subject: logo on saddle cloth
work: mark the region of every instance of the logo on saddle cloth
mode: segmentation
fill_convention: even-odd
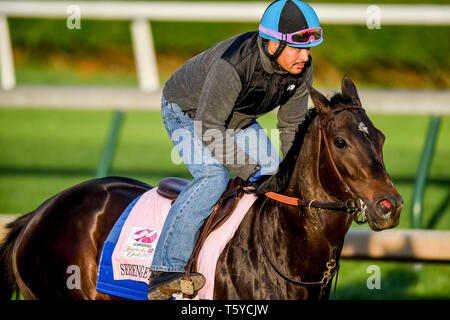
[[[156,228],[147,228],[133,227],[127,239],[126,244],[122,247],[121,257],[128,258],[148,259],[154,253],[158,239],[160,234],[160,230]]]

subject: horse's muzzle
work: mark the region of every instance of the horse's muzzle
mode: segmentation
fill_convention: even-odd
[[[386,193],[381,197],[377,200],[373,202],[371,206],[369,204],[368,222],[371,228],[375,231],[379,231],[396,227],[399,223],[400,214],[403,207],[403,199],[399,193],[393,194]]]

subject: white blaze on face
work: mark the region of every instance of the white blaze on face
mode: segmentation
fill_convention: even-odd
[[[363,122],[360,122],[358,126],[358,130],[359,130],[366,133],[367,135],[368,133],[369,135],[368,128]]]

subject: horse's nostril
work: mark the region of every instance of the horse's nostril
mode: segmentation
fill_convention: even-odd
[[[392,204],[387,200],[385,199],[381,199],[383,200],[378,201],[377,206],[377,211],[382,214],[387,216],[391,214],[392,210],[394,209]]]
[[[380,202],[385,206],[385,207],[389,209],[391,208],[391,204],[385,199]]]

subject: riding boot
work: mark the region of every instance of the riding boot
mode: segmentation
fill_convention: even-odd
[[[152,271],[149,284],[148,295],[148,300],[167,300],[171,298],[174,293],[183,292],[182,287],[182,280],[184,276],[184,272],[174,272]],[[190,279],[193,285],[193,291],[195,292],[201,289],[204,285],[206,281],[204,276],[199,273],[195,272],[190,274]]]

